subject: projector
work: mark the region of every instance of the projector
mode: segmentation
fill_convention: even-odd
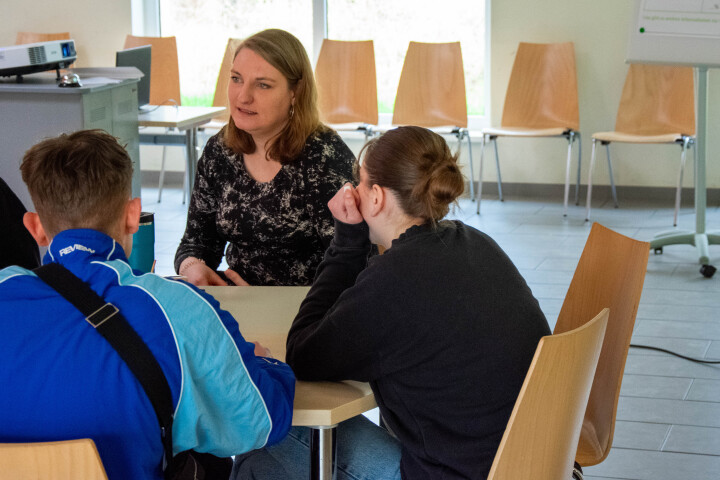
[[[18,82],[22,81],[20,75],[53,70],[57,70],[61,68],[66,68],[77,59],[74,40],[55,40],[51,41],[4,47],[0,47],[0,76],[18,76]]]

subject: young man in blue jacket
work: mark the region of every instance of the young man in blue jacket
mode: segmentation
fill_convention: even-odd
[[[190,449],[225,457],[279,442],[291,425],[295,379],[288,365],[260,355],[267,350],[244,340],[234,319],[210,296],[187,283],[133,271],[127,263],[141,210],[140,199],[131,197],[132,163],[126,152],[110,134],[96,130],[62,135],[37,144],[27,152],[20,167],[37,212],[25,213],[24,224],[40,246],[49,246],[43,263],[58,262],[76,275],[105,300],[116,305],[153,354],[168,381],[174,401],[173,453]],[[86,320],[82,313],[29,270],[10,266],[0,273],[0,442],[54,441],[88,437],[94,440],[110,479],[161,479],[163,451],[160,428],[152,405],[139,381],[110,344]]]

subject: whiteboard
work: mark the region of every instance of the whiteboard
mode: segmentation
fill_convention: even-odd
[[[631,63],[652,63],[697,66],[720,67],[720,0],[635,0],[634,17],[630,25],[630,35],[628,44],[627,61]]]

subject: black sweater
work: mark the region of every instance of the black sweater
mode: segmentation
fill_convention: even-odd
[[[317,272],[316,279],[289,332],[286,359],[300,380],[369,380],[385,422],[403,444],[401,470],[404,480],[486,478],[540,336],[550,334],[548,324],[528,286],[508,257],[490,237],[462,223],[443,221],[434,229],[429,226],[414,226],[401,235],[384,254],[367,260],[370,247],[367,224],[350,225],[336,222],[335,236]]]
[[[247,171],[242,154],[236,154],[223,144],[222,132],[209,139],[198,165],[197,175],[190,202],[186,229],[176,253],[175,265],[176,271],[184,259],[191,256],[203,259],[211,269],[216,269],[220,263],[225,249],[227,264],[251,285],[308,285],[312,283],[313,276],[333,236],[333,219],[327,204],[341,186],[352,179],[353,153],[333,130],[311,134],[297,159],[284,165],[273,179],[267,182],[258,182]]]

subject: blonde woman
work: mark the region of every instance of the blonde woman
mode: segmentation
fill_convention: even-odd
[[[311,64],[301,42],[287,31],[273,29],[260,32],[244,40],[235,53],[228,90],[230,120],[223,130],[208,141],[199,164],[189,209],[186,230],[175,257],[175,269],[195,285],[310,285],[315,271],[333,235],[333,220],[326,204],[341,185],[352,178],[353,154],[338,135],[319,121],[316,90]],[[224,254],[229,268],[224,273],[216,272]]]

